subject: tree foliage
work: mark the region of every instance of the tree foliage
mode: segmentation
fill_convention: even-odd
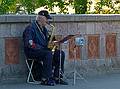
[[[49,10],[54,12],[54,7],[58,7],[59,9],[59,13],[69,14],[67,13],[69,13],[68,8],[68,6],[72,6],[75,11],[76,14],[86,14],[84,13],[90,14],[88,13],[97,14],[120,14],[120,0],[114,0],[116,1],[108,0],[100,0],[99,3],[98,1],[94,7],[95,8],[94,11],[90,12],[92,11],[90,9],[93,3],[92,1],[88,0],[0,0],[0,14],[14,14],[18,13],[18,14],[22,13],[27,14],[34,14],[35,9],[42,7],[47,8],[45,9],[49,9]]]
[[[98,14],[120,14],[120,0],[114,0],[116,1],[110,0],[102,0],[98,2],[97,2],[95,6],[94,5],[95,9],[93,12],[89,12],[89,13]],[[89,5],[93,4],[91,3],[93,2],[89,2]]]
[[[76,15],[77,14],[85,14],[85,13],[87,10],[87,0],[74,0],[74,6]]]
[[[5,14],[14,13],[12,14],[16,13],[23,12],[27,14],[31,14],[34,13],[35,9],[40,8],[38,7],[43,7],[50,10],[50,11],[54,11],[55,10],[52,8],[57,7],[59,8],[59,13],[62,13],[67,14],[68,12],[68,6],[70,5],[74,6],[72,7],[75,8],[75,13],[79,14],[80,13],[82,14],[86,12],[86,8],[87,8],[85,3],[84,0],[75,0],[76,1],[72,0],[66,0],[68,1],[64,0],[0,0],[1,4],[0,2],[0,12],[1,12],[0,14]],[[88,0],[85,0],[86,1]]]
[[[16,5],[16,1],[14,0],[0,0],[0,14],[5,14],[10,12],[14,12],[16,8],[15,5]]]

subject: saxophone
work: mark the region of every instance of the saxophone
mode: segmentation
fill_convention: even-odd
[[[51,35],[49,40],[48,47],[49,48],[54,52],[56,47],[53,43],[52,41],[53,41],[54,36],[55,32],[55,28],[54,25],[50,24],[49,24],[52,29]]]

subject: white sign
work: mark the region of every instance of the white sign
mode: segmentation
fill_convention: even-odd
[[[84,37],[76,37],[75,40],[75,44],[79,46],[83,46],[85,43],[85,41]]]

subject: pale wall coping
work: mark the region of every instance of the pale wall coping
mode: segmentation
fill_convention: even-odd
[[[78,14],[64,15],[58,15],[60,14],[56,15],[51,14],[51,15],[53,19],[50,21],[59,22],[92,22],[90,21],[94,22],[98,21],[97,22],[103,21],[101,22],[106,21],[120,21],[120,14]],[[0,23],[28,23],[33,20],[35,19],[36,15],[0,15]]]

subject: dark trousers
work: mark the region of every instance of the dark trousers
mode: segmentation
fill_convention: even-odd
[[[43,66],[42,77],[45,78],[58,77],[59,75],[60,61],[60,51],[61,53],[61,71],[64,72],[64,62],[65,56],[64,52],[59,50],[55,50],[54,55],[53,52],[49,49],[39,49],[35,50],[29,50],[29,53],[27,53],[27,56],[31,58],[34,58],[38,61],[42,61],[43,62]],[[54,73],[51,72],[54,71]]]

